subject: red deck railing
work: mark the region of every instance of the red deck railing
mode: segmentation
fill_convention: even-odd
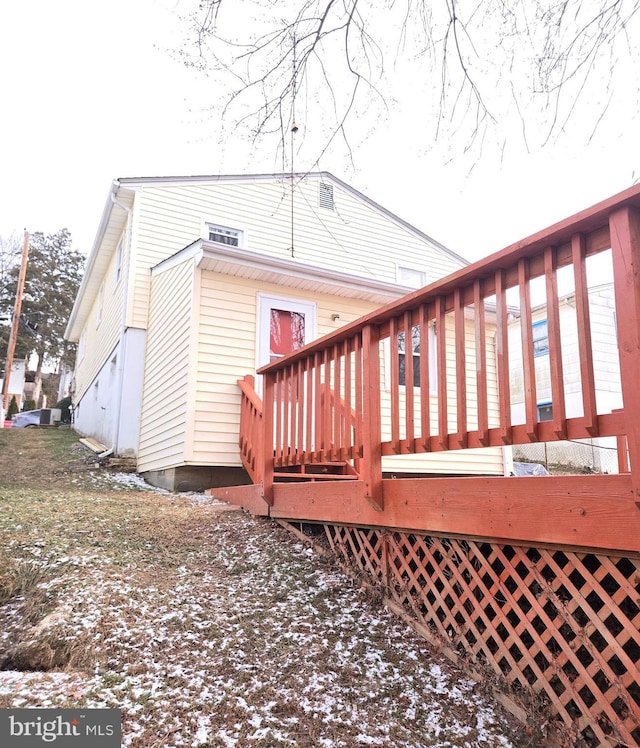
[[[259,370],[264,377],[264,498],[273,503],[273,473],[282,467],[331,460],[352,461],[364,483],[366,497],[375,508],[384,509],[382,458],[389,455],[422,454],[487,447],[603,437],[626,438],[631,475],[617,488],[623,493],[640,491],[640,391],[637,373],[640,369],[640,266],[638,258],[640,235],[640,186],[627,191],[366,316]],[[597,358],[590,317],[589,286],[608,277],[615,283],[616,330],[612,322],[610,334],[618,338],[619,370],[624,407],[599,413],[594,362]],[[547,322],[548,378],[551,388],[552,420],[542,421],[538,413],[539,363],[533,335],[534,310],[542,305]],[[559,305],[568,288],[574,296],[575,316],[570,340],[562,328]],[[567,412],[566,395],[571,379],[579,378],[580,412]],[[513,371],[520,371],[521,418],[514,418]],[[514,344],[514,318],[519,318],[519,331]],[[567,351],[572,348],[573,368],[568,369]]]
[[[408,614],[418,630],[435,644],[478,665],[485,679],[488,667],[516,700],[532,691],[551,712],[560,743],[600,747],[640,745],[640,186],[635,187],[348,325],[263,369],[264,405],[261,411],[250,377],[242,381],[241,455],[255,485],[226,489],[221,495],[259,514],[269,514],[296,532],[298,522],[322,524],[331,548],[360,575],[367,574],[382,590],[392,609]],[[423,455],[426,461],[453,456],[452,451],[607,437],[617,449],[617,474],[524,477],[468,476],[384,478],[384,460],[403,461],[406,455]],[[329,461],[350,463],[361,480],[273,483],[284,474],[313,474],[312,465]],[[611,280],[615,305],[608,324],[590,301],[594,286]],[[549,722],[538,714],[529,716],[531,725]]]
[[[240,438],[239,443],[243,464],[254,484],[258,484],[262,481],[264,457],[263,446],[263,434],[262,403],[254,390],[254,377],[248,374],[243,380],[239,380],[238,384],[241,390],[240,431]]]

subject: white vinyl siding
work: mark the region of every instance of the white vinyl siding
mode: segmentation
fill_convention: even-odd
[[[168,468],[184,464],[188,414],[190,358],[192,347],[191,339],[194,271],[193,261],[186,261],[152,278],[149,316],[151,323],[147,338],[146,363],[146,374],[143,394],[139,449],[138,454],[138,471],[143,472]]]
[[[615,304],[612,284],[589,289],[589,306],[593,352],[594,380],[598,413],[607,413],[622,406],[620,371],[614,316]],[[562,361],[565,386],[565,405],[567,417],[580,417],[583,411],[577,321],[573,298],[569,297],[562,300],[559,308],[562,349]],[[512,419],[514,424],[523,423],[525,418],[524,387],[520,322],[519,317],[509,327],[510,366]],[[548,352],[535,358],[537,404],[551,404],[551,383]],[[546,307],[533,309],[532,315],[534,327],[541,321],[546,319]]]

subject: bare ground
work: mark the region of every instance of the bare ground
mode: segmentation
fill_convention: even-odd
[[[270,521],[256,519],[198,494],[172,494],[142,489],[141,482],[96,466],[96,457],[67,429],[0,430],[0,707],[118,707],[123,713],[123,745],[144,748],[160,746],[300,747],[380,746],[421,748],[425,746],[538,746],[537,728],[514,722],[485,691],[440,656],[401,621],[392,616],[332,563]]]

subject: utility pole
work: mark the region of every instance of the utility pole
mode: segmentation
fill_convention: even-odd
[[[26,275],[29,247],[29,234],[25,229],[22,260],[15,302],[14,310],[5,366],[5,374],[3,382],[2,404],[4,413],[7,412],[9,404],[9,391],[11,372],[19,327],[22,302]]]

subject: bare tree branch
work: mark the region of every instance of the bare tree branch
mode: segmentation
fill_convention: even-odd
[[[432,126],[436,140],[451,135],[462,139],[462,152],[481,147],[492,133],[501,144],[508,136],[506,121],[514,116],[527,151],[531,146],[532,120],[547,127],[540,145],[561,136],[575,118],[589,117],[587,131],[595,131],[610,107],[618,60],[625,60],[637,70],[639,32],[638,23],[639,0],[404,0],[233,0],[202,0],[190,18],[193,47],[180,52],[185,63],[210,74],[227,92],[214,111],[234,127],[247,128],[253,142],[277,135],[283,160],[298,102],[307,125],[302,131],[324,132],[324,144],[313,159],[315,163],[339,137],[348,152],[352,153],[350,120],[358,120],[371,111],[383,111],[397,96],[396,76],[416,75],[415,88],[433,113],[431,122],[425,120],[425,128]],[[602,106],[596,111],[582,103],[597,83]],[[233,13],[248,11],[248,23],[233,26]],[[391,71],[384,63],[392,58]]]

